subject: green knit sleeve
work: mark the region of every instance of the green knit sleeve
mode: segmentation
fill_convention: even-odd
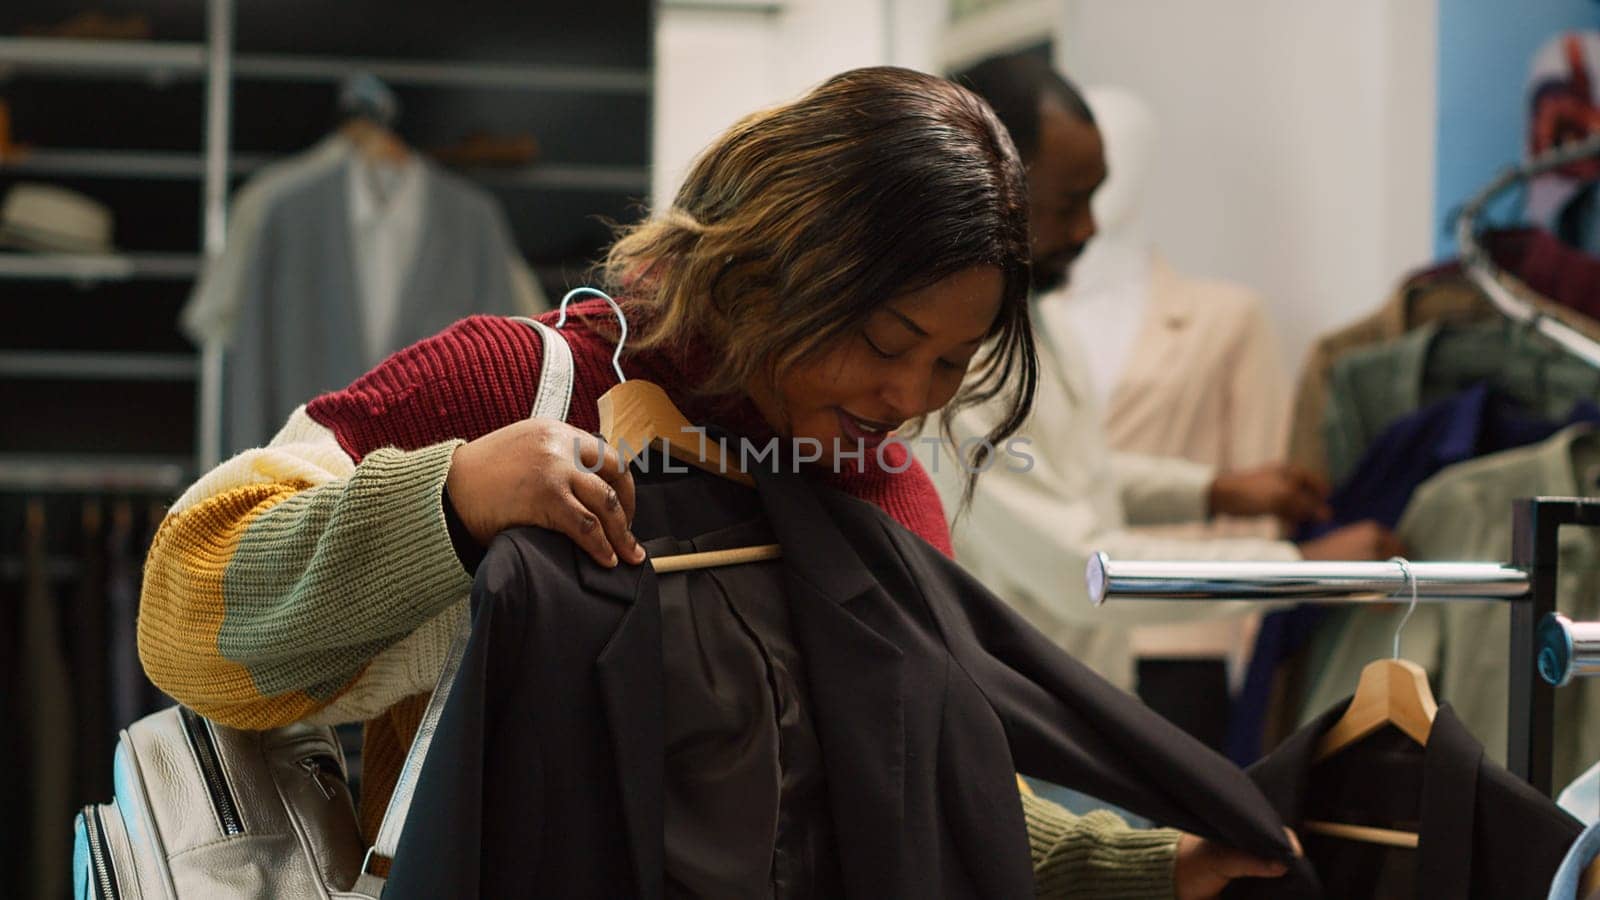
[[[1174,896],[1173,872],[1179,832],[1167,829],[1133,829],[1111,812],[1097,811],[1080,817],[1044,799],[1023,792],[1021,799],[1027,825],[1034,870],[1036,896],[1045,900],[1168,900]]]

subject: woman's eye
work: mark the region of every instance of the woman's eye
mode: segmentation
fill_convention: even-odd
[[[948,370],[955,371],[965,371],[967,364],[965,361],[957,362],[941,358],[938,361],[938,365]]]
[[[884,359],[893,359],[900,354],[887,352],[881,348],[868,336],[862,332],[862,338],[875,355]]]

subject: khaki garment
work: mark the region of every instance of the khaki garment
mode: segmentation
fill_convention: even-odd
[[[1456,266],[1409,277],[1381,308],[1361,320],[1322,337],[1312,349],[1302,369],[1294,400],[1288,460],[1320,474],[1328,475],[1328,457],[1323,430],[1334,363],[1351,350],[1397,338],[1413,328],[1429,323],[1452,324],[1496,318],[1500,314]],[[1512,291],[1564,323],[1600,341],[1600,322],[1544,299],[1511,275],[1501,274],[1501,279]]]
[[[1600,433],[1583,424],[1570,426],[1544,442],[1460,463],[1438,473],[1417,489],[1398,528],[1416,560],[1507,561],[1512,551],[1512,501],[1531,496],[1600,496]],[[1420,604],[1401,632],[1400,655],[1427,668],[1437,700],[1450,703],[1463,723],[1484,744],[1487,756],[1504,764],[1508,737],[1509,608],[1503,603]],[[1307,657],[1316,672],[1299,711],[1303,724],[1351,693],[1363,667],[1372,660],[1390,657],[1406,604],[1342,609],[1324,625]],[[1581,679],[1555,693],[1554,784],[1566,784],[1600,758],[1600,679]],[[1563,528],[1559,537],[1558,609],[1578,620],[1600,618],[1600,538],[1589,528]]]
[[[970,507],[960,508],[966,473],[947,448],[935,441],[936,420],[912,446],[937,488],[952,523],[952,538],[958,562],[1055,642],[1115,685],[1129,690],[1134,682],[1130,627],[1192,621],[1260,612],[1255,604],[1123,601],[1096,608],[1090,602],[1084,575],[1089,557],[1098,550],[1122,559],[1227,560],[1299,560],[1294,544],[1263,539],[1187,540],[1136,532],[1129,526],[1199,521],[1205,517],[1207,489],[1215,473],[1212,466],[1181,459],[1111,452],[1105,442],[1101,413],[1090,391],[1083,357],[1068,329],[1044,329],[1035,318],[1041,372],[1032,413],[1012,441],[997,448],[994,464],[980,476]],[[996,402],[960,412],[950,422],[957,442],[982,440],[1005,410]],[[1052,295],[1034,301],[1038,309],[1061,298]]]
[[[1189,459],[1223,471],[1248,469],[1283,459],[1289,402],[1286,368],[1262,299],[1248,288],[1224,281],[1184,277],[1158,258],[1152,260],[1149,299],[1135,345],[1109,399],[1103,418],[1107,441],[1113,451]],[[1134,649],[1139,656],[1234,656],[1247,652],[1257,616],[1186,625],[1141,627],[1134,634]],[[1271,516],[1251,519],[1227,518],[1181,524],[1142,526],[1134,531],[1162,537],[1279,539],[1283,529]]]

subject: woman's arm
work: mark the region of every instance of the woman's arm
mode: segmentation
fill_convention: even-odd
[[[460,443],[527,417],[538,382],[540,340],[527,324],[476,316],[394,356],[344,391],[319,398],[297,412],[267,447],[241,453],[205,476],[178,500],[158,532],[147,560],[139,623],[140,656],[151,679],[175,698],[226,725],[255,728],[276,727],[320,712],[351,719],[371,716],[399,698],[432,688],[426,648],[443,652],[445,621],[420,629],[469,594],[470,578],[455,555],[444,516],[442,490]],[[328,711],[342,697],[351,709]]]
[[[1024,792],[1022,800],[1034,866],[1036,895],[1047,900],[1075,900],[1093,898],[1137,898],[1143,900],[1174,897],[1174,870],[1180,835],[1179,831],[1132,829],[1111,812],[1100,811],[1078,816],[1055,804]]]

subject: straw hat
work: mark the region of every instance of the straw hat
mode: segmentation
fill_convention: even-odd
[[[50,185],[31,183],[17,183],[10,189],[0,207],[0,245],[42,252],[77,253],[110,253],[115,250],[112,243],[113,221],[111,210],[100,202],[74,191]]]

